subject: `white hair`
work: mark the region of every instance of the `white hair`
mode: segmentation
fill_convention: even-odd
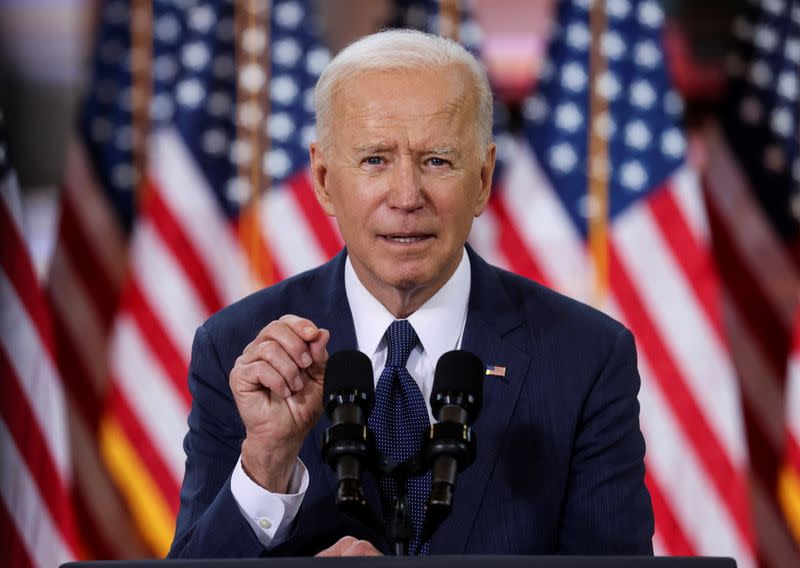
[[[492,140],[493,96],[486,72],[480,62],[458,43],[447,38],[409,29],[394,29],[379,32],[361,38],[340,51],[323,71],[315,87],[314,98],[317,136],[323,148],[329,147],[333,117],[333,101],[335,93],[350,81],[367,72],[442,69],[460,65],[467,69],[473,80],[476,105],[478,143],[484,152]]]

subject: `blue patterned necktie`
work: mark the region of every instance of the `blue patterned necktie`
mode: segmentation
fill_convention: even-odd
[[[406,368],[408,357],[419,340],[409,321],[399,319],[390,325],[386,333],[388,349],[387,362],[376,387],[375,406],[368,423],[375,437],[377,447],[380,453],[391,458],[398,463],[404,462],[419,451],[424,437],[430,425],[429,417],[423,396],[418,386]],[[419,543],[424,519],[424,507],[430,493],[431,475],[429,470],[426,474],[408,479],[406,497],[407,509],[411,523],[412,533],[408,548],[410,554],[427,555],[430,542]],[[385,521],[388,529],[391,517],[392,505],[398,491],[396,479],[384,477],[379,480]]]

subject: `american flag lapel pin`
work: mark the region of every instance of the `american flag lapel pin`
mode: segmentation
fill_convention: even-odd
[[[506,367],[498,365],[487,365],[485,373],[488,376],[492,376],[504,378],[506,375]]]

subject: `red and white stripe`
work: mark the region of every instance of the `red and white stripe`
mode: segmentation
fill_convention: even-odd
[[[722,275],[725,322],[725,330],[733,347],[732,354],[741,387],[747,436],[751,453],[751,492],[761,566],[772,568],[800,564],[800,551],[793,543],[784,521],[776,493],[776,483],[782,459],[785,429],[784,420],[785,365],[790,351],[793,317],[800,285],[800,274],[795,260],[761,211],[747,177],[737,161],[719,126],[711,123],[703,133],[707,154],[707,164],[703,181],[713,236],[715,259]]]
[[[684,169],[675,173],[647,202],[633,207],[616,219],[610,229],[610,295],[604,308],[631,328],[637,340],[642,380],[640,421],[647,440],[647,478],[656,514],[655,548],[661,554],[733,555],[741,567],[756,565],[746,481],[748,457],[736,378],[722,326],[717,282],[707,245],[708,226],[698,184],[692,172]],[[517,144],[504,181],[477,228],[477,247],[491,260],[500,259],[506,266],[584,301],[588,300],[592,270],[585,245],[527,145]],[[495,235],[493,247],[486,235]]]
[[[85,545],[85,556],[89,558],[128,558],[145,556],[147,552],[116,488],[109,476],[99,452],[98,430],[107,391],[108,336],[112,319],[117,307],[126,259],[125,239],[118,221],[101,191],[83,147],[78,141],[73,141],[68,150],[61,202],[61,211],[56,246],[50,270],[47,294],[53,317],[53,328],[57,350],[55,359],[64,382],[67,398],[74,481],[73,496],[79,530]]]
[[[4,564],[13,567],[51,567],[76,558],[79,550],[70,494],[72,480],[64,386],[54,363],[54,347],[47,308],[23,237],[19,196],[12,173],[0,182],[0,336],[0,442],[0,531],[3,535]]]

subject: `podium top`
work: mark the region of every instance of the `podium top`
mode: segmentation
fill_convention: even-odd
[[[383,568],[483,568],[487,566],[494,568],[737,568],[733,558],[707,557],[645,557],[623,556],[516,556],[482,555],[459,556],[455,555],[438,555],[425,557],[337,558],[312,558],[308,557],[241,559],[189,559],[75,562],[63,564],[61,568],[254,568],[262,567],[277,568],[327,567],[372,568],[379,566]]]

